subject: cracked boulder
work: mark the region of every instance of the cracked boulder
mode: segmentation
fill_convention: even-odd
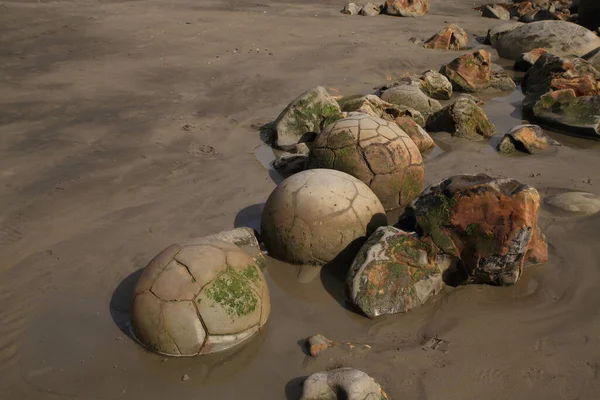
[[[271,193],[264,207],[261,222],[261,232],[263,241],[270,255],[276,258],[298,265],[324,265],[339,257],[354,257],[355,253],[370,234],[380,226],[388,224],[384,209],[376,195],[361,181],[348,174],[330,169],[310,169],[296,174],[286,179]]]
[[[541,151],[549,149],[552,146],[560,146],[558,142],[546,135],[540,127],[536,125],[527,124],[513,127],[503,138],[497,146],[499,152],[506,154],[511,154],[517,152],[517,151],[529,154],[535,154]]]
[[[162,251],[146,266],[135,287],[131,321],[132,330],[136,339],[145,347],[151,351],[170,356],[193,356],[226,350],[253,337],[267,321],[270,311],[269,291],[258,262],[236,245],[221,240],[204,238],[184,244],[174,244]],[[237,231],[225,236],[246,242],[254,242],[249,233]]]
[[[368,239],[359,252],[349,270],[346,283],[348,295],[353,304],[367,316],[371,318],[381,315],[404,312],[422,305],[431,297],[440,292],[444,285],[442,278],[442,272],[437,265],[437,248],[423,241],[414,233],[408,233],[393,227],[381,227]]]
[[[275,143],[280,149],[287,150],[294,147],[297,143],[309,141],[325,126],[341,117],[341,110],[336,100],[327,92],[325,88],[319,86],[302,94],[286,107],[278,117],[275,122],[276,136]]]
[[[389,15],[407,17],[415,17],[422,16],[426,14],[429,8],[429,0],[386,0],[383,7],[383,12]]]
[[[477,141],[492,137],[496,131],[494,126],[489,120],[486,114],[477,104],[471,96],[466,95],[458,97],[456,101],[433,115],[429,119],[427,123],[427,131],[434,132],[438,132],[443,131],[448,132],[455,136]]]
[[[423,160],[418,148],[410,137],[395,123],[365,114],[353,114],[330,125],[316,138],[310,153],[309,168],[325,168],[338,170],[351,175],[368,185],[379,199],[386,210],[396,209],[409,203],[422,191],[424,179],[424,169]]]
[[[389,400],[388,396],[378,383],[366,373],[352,368],[340,368],[332,370],[315,373],[307,377],[303,385],[303,391],[300,400]]]
[[[450,50],[462,50],[467,48],[468,44],[468,34],[459,26],[455,24],[450,24],[428,39],[424,44],[424,48]]]
[[[407,214],[414,219],[417,231],[422,235],[422,240],[430,240],[445,254],[453,257],[459,261],[451,279],[444,276],[456,284],[463,283],[481,283],[497,285],[512,285],[518,282],[526,262],[539,263],[547,261],[547,244],[544,236],[538,226],[538,213],[540,202],[540,197],[536,189],[512,179],[491,177],[484,174],[452,176],[425,190],[407,209]]]

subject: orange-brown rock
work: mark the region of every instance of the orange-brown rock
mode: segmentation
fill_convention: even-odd
[[[600,82],[588,75],[578,77],[572,78],[556,78],[552,79],[551,84],[551,88],[554,90],[560,90],[571,89],[575,92],[576,96],[591,96],[595,95],[600,94]]]
[[[331,340],[320,334],[315,335],[311,336],[307,339],[307,350],[311,356],[316,357],[320,353],[325,350],[338,346],[339,344]]]
[[[467,48],[468,44],[468,35],[462,28],[455,24],[451,24],[434,35],[424,43],[424,47],[432,49],[457,50],[461,50]]]
[[[411,118],[407,116],[403,116],[395,119],[396,124],[409,136],[416,145],[421,153],[422,153],[434,147],[435,147],[435,143],[429,134]]]
[[[498,150],[502,153],[509,154],[520,151],[530,154],[534,154],[541,150],[546,150],[553,146],[561,145],[560,144],[546,135],[540,127],[536,125],[526,124],[513,127],[503,138],[498,145]]]
[[[491,54],[485,50],[479,50],[462,56],[445,65],[440,69],[440,73],[446,76],[452,84],[456,91],[469,92],[478,92],[486,89],[490,86],[491,80]]]
[[[522,71],[526,72],[534,65],[541,56],[543,54],[547,53],[547,50],[543,48],[537,48],[522,54],[520,58],[516,61],[514,66],[515,70]]]
[[[459,283],[485,283],[499,285],[511,285],[516,283],[521,275],[525,263],[528,259],[541,261],[546,259],[543,236],[537,233],[538,227],[537,223],[540,197],[536,189],[512,179],[497,179],[484,174],[454,176],[428,188],[407,208],[407,213],[415,219],[418,231],[425,239],[429,238],[442,252],[458,259],[457,269],[452,280]]]
[[[408,17],[413,17],[422,16],[426,14],[429,8],[429,0],[386,0],[383,10],[384,13],[390,15]]]
[[[530,2],[523,2],[516,4],[511,7],[509,7],[509,10],[511,14],[520,18],[529,13],[530,13],[535,10],[534,5]]]

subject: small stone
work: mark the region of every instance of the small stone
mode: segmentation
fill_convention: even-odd
[[[424,43],[424,48],[451,50],[462,50],[467,48],[468,44],[468,35],[462,28],[455,24],[451,24],[434,35]]]
[[[338,343],[334,342],[320,334],[316,334],[318,335],[311,336],[307,339],[308,349],[310,356],[316,357],[320,353],[325,350],[339,345]]]
[[[186,374],[184,374],[181,378],[182,381],[188,381],[190,378],[190,376]]]
[[[360,11],[360,15],[367,16],[375,16],[379,15],[381,10],[381,6],[380,5],[376,5],[373,3],[367,3]]]

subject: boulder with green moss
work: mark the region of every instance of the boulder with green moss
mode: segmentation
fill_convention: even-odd
[[[456,283],[484,283],[496,285],[511,285],[516,283],[520,277],[526,262],[540,263],[547,260],[547,243],[538,226],[538,213],[540,202],[540,197],[536,189],[512,179],[494,178],[484,174],[477,175],[459,175],[448,178],[426,189],[406,210],[407,219],[412,220],[422,240],[430,240],[443,253],[453,257],[459,261],[452,277],[445,276],[445,280],[450,280]]]
[[[294,147],[298,142],[309,141],[325,126],[342,117],[340,108],[336,100],[327,92],[325,88],[319,86],[302,94],[286,107],[278,117],[275,122],[276,137],[275,144],[280,148],[286,150]]]
[[[425,119],[420,112],[412,108],[389,103],[372,94],[366,96],[343,99],[339,100],[343,112],[358,112],[381,118],[389,121],[393,121],[397,118],[402,117],[408,117],[414,120],[419,126],[424,127],[425,125]]]
[[[437,248],[419,239],[415,233],[408,233],[393,227],[389,226],[379,228],[367,241],[360,250],[348,272],[347,281],[347,291],[353,304],[367,316],[372,318],[381,315],[403,312],[422,305],[431,297],[443,289],[442,271],[438,267]]]
[[[452,104],[439,111],[430,117],[427,123],[427,131],[438,132],[443,131],[448,132],[455,136],[477,141],[492,137],[496,131],[494,126],[489,120],[485,113],[470,96],[461,96]]]

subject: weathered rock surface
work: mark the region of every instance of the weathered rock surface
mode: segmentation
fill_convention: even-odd
[[[425,119],[420,112],[412,108],[404,106],[401,106],[383,101],[382,99],[375,95],[368,95],[366,96],[345,101],[342,106],[342,110],[346,112],[358,112],[381,118],[389,121],[393,121],[397,118],[406,116],[412,119],[421,126],[425,126]]]
[[[284,173],[295,173],[304,170],[308,166],[309,153],[310,151],[308,147],[305,143],[298,143],[291,152],[282,152],[273,163],[274,169]]]
[[[482,174],[477,175],[459,175],[448,178],[439,183],[428,188],[407,208],[407,214],[415,218],[417,230],[422,235],[422,240],[430,239],[443,253],[454,257],[460,261],[455,275],[464,283],[484,283],[498,285],[512,285],[518,281],[526,262],[544,262],[547,258],[547,243],[537,224],[540,196],[535,189],[511,179],[498,179]]]
[[[394,209],[406,205],[418,195],[423,188],[424,172],[423,161],[418,148],[409,136],[393,122],[389,122],[379,118],[364,114],[358,114],[349,116],[330,125],[315,139],[310,155],[309,168],[326,168],[339,170],[354,176],[369,186],[381,201],[385,209]]]
[[[307,349],[310,355],[314,357],[318,356],[322,351],[338,346],[339,344],[331,340],[320,334],[316,334],[307,338]]]
[[[261,250],[256,231],[253,228],[244,227],[220,232],[206,236],[202,239],[213,239],[231,243],[237,246],[253,257],[255,257],[261,253]]]
[[[505,8],[500,5],[495,4],[491,4],[484,7],[482,12],[482,16],[488,18],[505,20],[509,20],[511,16],[509,11]]]
[[[427,96],[418,86],[410,84],[402,84],[391,88],[384,91],[381,96],[381,99],[387,102],[406,107],[412,108],[420,112],[426,118],[433,113],[441,109],[442,107],[438,101]]]
[[[494,45],[501,57],[517,61],[522,54],[537,48],[543,48],[557,55],[571,55],[582,56],[600,46],[600,38],[592,32],[578,25],[564,21],[542,21],[538,22],[534,22],[520,26],[504,34]]]
[[[506,71],[503,70],[499,71],[495,71],[491,72],[490,79],[490,88],[502,91],[513,91],[517,89],[517,85],[513,80],[507,73]]]
[[[429,134],[410,117],[399,117],[395,119],[395,123],[410,137],[417,147],[421,153],[425,152],[435,147],[435,143]]]
[[[444,131],[449,132],[454,136],[477,141],[493,136],[495,133],[495,127],[489,120],[487,116],[474,100],[468,97],[459,97],[454,103],[448,106],[431,116],[427,123],[427,131],[435,132]]]
[[[303,141],[308,136],[313,136],[329,123],[333,122],[341,117],[341,111],[339,106],[335,99],[329,95],[325,88],[319,86],[301,95],[286,107],[278,117],[275,122],[275,127],[277,135],[275,143],[280,148],[286,150]]]
[[[338,369],[315,373],[309,376],[304,383],[302,396],[299,400],[389,400],[389,398],[377,382],[367,374],[361,371],[350,368],[340,368]]]
[[[593,215],[600,212],[600,197],[594,194],[583,192],[567,192],[548,197],[545,199],[545,203],[551,206],[564,211],[572,213],[576,213],[585,216]]]
[[[450,63],[445,65],[440,69],[440,73],[446,76],[453,86],[454,90],[469,93],[482,91],[490,87],[491,81],[491,57],[490,53],[484,50],[479,50],[473,53],[466,54],[454,60]]]
[[[486,40],[486,44],[493,45],[504,35],[518,27],[524,24],[520,22],[506,22],[508,23],[503,23],[494,27],[489,29],[487,35]]]
[[[424,43],[424,47],[432,49],[457,50],[462,50],[468,48],[468,34],[462,28],[455,24],[451,24],[441,30],[430,38]]]
[[[513,127],[503,138],[498,145],[498,149],[501,153],[510,154],[517,152],[524,152],[530,154],[534,154],[548,149],[552,146],[556,146],[560,145],[557,141],[547,136],[539,126],[527,124]]]
[[[349,15],[358,15],[361,9],[361,7],[360,7],[354,3],[350,3],[346,5],[341,12],[341,13]]]
[[[452,84],[445,76],[438,72],[433,70],[426,70],[420,78],[419,86],[423,92],[433,99],[442,100],[448,100],[451,98],[453,91]]]
[[[324,265],[345,252],[357,251],[351,245],[359,246],[376,228],[387,223],[384,209],[376,195],[364,183],[348,174],[330,169],[312,169],[300,172],[284,180],[271,194],[266,202],[261,221],[261,232],[264,243],[270,255],[294,264]]]
[[[380,14],[381,10],[381,6],[373,3],[367,3],[366,5],[361,8],[360,13],[361,15],[366,16],[376,16]]]
[[[429,0],[386,0],[384,4],[383,13],[390,15],[408,17],[415,17],[422,16],[426,14],[429,8]]]
[[[527,72],[537,61],[542,54],[547,53],[547,50],[541,48],[537,48],[522,54],[518,60],[516,61],[514,66],[515,70],[520,71]]]
[[[442,274],[436,265],[437,251],[434,247],[420,240],[416,234],[407,232],[391,227],[381,227],[368,239],[359,252],[349,270],[347,280],[347,291],[353,304],[367,316],[371,318],[381,315],[405,312],[423,304],[431,297],[442,290],[443,286]]]

